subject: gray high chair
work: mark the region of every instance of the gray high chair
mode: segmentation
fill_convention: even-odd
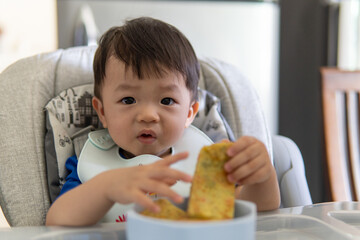
[[[44,107],[49,101],[65,89],[93,82],[92,64],[95,47],[77,47],[38,55],[21,60],[11,65],[0,74],[0,94],[1,98],[0,111],[0,125],[2,130],[0,136],[0,204],[4,214],[10,226],[43,225],[51,200],[49,190],[48,178],[51,173],[46,170],[51,166],[46,165],[45,156],[45,135],[46,123]],[[260,104],[259,99],[254,89],[234,66],[212,59],[201,59],[201,71],[200,88],[204,89],[218,97],[221,101],[221,111],[233,133],[235,138],[245,135],[253,136],[264,142],[270,154],[277,172],[281,194],[281,207],[288,207],[312,204],[304,169],[301,153],[294,142],[284,136],[270,136]]]

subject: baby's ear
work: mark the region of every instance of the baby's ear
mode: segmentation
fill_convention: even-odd
[[[92,99],[92,103],[93,107],[97,113],[98,116],[104,128],[107,128],[107,124],[104,112],[104,110],[102,102],[100,99],[94,96]]]
[[[185,124],[185,126],[186,128],[190,126],[190,125],[193,121],[199,109],[199,102],[196,101],[192,103],[189,109],[187,118]]]

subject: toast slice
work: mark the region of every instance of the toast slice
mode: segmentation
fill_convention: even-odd
[[[224,168],[224,165],[229,159],[225,151],[234,143],[227,142],[222,143],[218,143],[203,147],[199,153],[198,160],[192,184],[187,212],[189,218],[214,219],[230,219],[234,217],[235,187],[233,183],[228,182]]]

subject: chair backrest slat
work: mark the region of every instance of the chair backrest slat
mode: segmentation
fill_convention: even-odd
[[[360,198],[359,193],[360,195],[360,186],[359,163],[359,134],[358,129],[359,131],[358,121],[359,117],[358,104],[358,93],[354,91],[350,91],[346,93],[347,99],[347,135],[348,137],[349,167],[351,171],[351,180],[352,184],[353,200],[359,200]]]
[[[346,71],[335,68],[321,68],[322,82],[322,101],[323,111],[324,133],[325,146],[327,166],[332,200],[337,201],[348,201],[360,199],[360,157],[359,150],[360,146],[359,133],[359,111],[360,71]]]

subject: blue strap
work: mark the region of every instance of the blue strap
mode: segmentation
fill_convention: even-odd
[[[66,192],[76,187],[81,184],[81,182],[78,176],[77,171],[77,167],[78,161],[76,155],[69,157],[66,162],[65,165],[66,168],[69,172],[68,176],[66,177],[66,181],[63,186],[58,197],[65,193]]]

